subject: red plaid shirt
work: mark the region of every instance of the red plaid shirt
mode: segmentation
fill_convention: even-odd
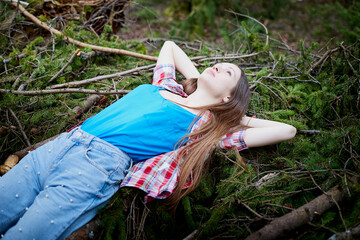
[[[179,174],[179,167],[175,160],[178,153],[179,153],[179,149],[174,150],[174,151],[162,154],[147,160],[139,162],[132,167],[127,174],[119,187],[134,187],[142,190],[146,192],[146,195],[144,201],[149,202],[155,198],[158,199],[163,199],[169,197],[176,187]],[[187,95],[184,91],[182,86],[176,82],[175,73],[175,67],[172,65],[160,65],[155,67],[152,84],[161,87],[181,96],[187,97]],[[245,128],[239,131],[225,135],[218,143],[218,147],[225,149],[228,149],[236,146],[238,150],[248,149],[243,139]],[[192,132],[199,128],[204,122],[208,121],[211,112],[207,111],[193,126],[190,132]],[[187,186],[191,185],[191,178]]]

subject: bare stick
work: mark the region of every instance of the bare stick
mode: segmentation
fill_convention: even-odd
[[[58,35],[62,36],[64,40],[76,45],[80,47],[89,47],[93,50],[94,50],[113,53],[118,54],[126,55],[134,57],[148,60],[155,61],[157,60],[157,57],[141,54],[121,49],[117,49],[105,47],[95,46],[97,45],[88,44],[81,42],[65,36],[64,35],[63,33],[53,28],[50,30],[50,27],[48,26],[33,15],[28,12],[25,8],[20,5],[18,5],[15,3],[10,3],[14,6],[18,8],[23,14],[29,18],[35,23],[41,27],[49,31],[51,31],[55,34]]]
[[[211,60],[222,60],[235,59],[239,59],[249,57],[255,56],[260,54],[263,52],[259,51],[261,52],[257,52],[249,54],[240,55],[224,56],[217,56],[205,58],[200,59],[198,62],[206,61]]]
[[[70,82],[61,84],[54,85],[49,87],[51,89],[61,88],[68,87],[78,86],[83,85],[94,82],[106,79],[114,78],[122,76],[128,74],[138,71],[154,67],[155,65],[156,64],[151,64],[141,67],[139,67],[121,72],[113,74],[99,76],[92,78],[79,81]]]
[[[28,146],[31,146],[31,144],[27,136],[24,131],[22,126],[19,120],[16,116],[12,109],[10,108],[8,108],[9,111],[14,118],[18,125],[22,135],[23,135],[25,141]]]
[[[303,225],[307,223],[307,222],[311,222],[315,215],[320,215],[335,205],[334,201],[337,202],[341,200],[344,196],[344,191],[337,186],[335,186],[327,192],[314,199],[308,203],[297,209],[285,215],[274,220],[256,232],[247,237],[245,240],[264,240],[279,239],[287,235],[286,234]]]
[[[243,202],[239,200],[238,199],[238,203],[240,203],[242,205],[251,212],[259,218],[261,219],[265,219],[269,220],[271,218],[267,218],[261,215],[255,211],[249,206]]]
[[[72,63],[73,60],[77,54],[80,50],[78,48],[73,54],[67,63],[47,82],[49,83],[56,79],[66,68],[70,63]]]
[[[51,62],[53,61],[55,52],[55,40],[52,29],[50,23],[49,25],[49,29],[51,34],[52,40],[52,53]]]
[[[109,95],[116,94],[120,94],[122,95],[130,92],[132,90],[115,90],[117,91],[112,90],[108,91],[100,90],[87,89],[71,88],[67,88],[65,89],[59,89],[43,90],[23,91],[0,89],[0,93],[9,93],[13,94],[30,96],[35,95],[55,94],[56,93],[79,93],[96,94]]]
[[[199,230],[195,230],[186,237],[181,240],[190,240],[194,239],[195,236],[198,231]]]
[[[298,130],[298,133],[301,134],[301,133],[304,134],[318,134],[323,133],[323,131],[317,130]]]

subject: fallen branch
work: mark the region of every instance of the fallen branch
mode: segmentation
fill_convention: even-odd
[[[187,236],[188,237],[183,238],[183,240],[192,240],[198,231],[199,230],[194,230],[194,231]]]
[[[79,118],[83,113],[88,111],[92,106],[99,102],[102,97],[101,95],[89,95],[91,96],[87,97],[85,101],[83,106],[76,106],[72,109],[76,114],[75,118]]]
[[[298,133],[301,134],[319,134],[323,133],[323,131],[317,130],[298,130]]]
[[[64,40],[80,47],[89,47],[93,50],[112,53],[126,55],[134,57],[148,60],[155,61],[157,60],[157,57],[141,54],[121,49],[117,49],[105,47],[95,46],[97,45],[88,44],[78,41],[68,37],[64,36],[64,34],[58,30],[53,28],[49,29],[51,28],[45,23],[41,21],[36,17],[28,12],[24,7],[16,3],[11,3],[11,4],[19,9],[23,14],[29,18],[35,23],[41,27],[49,31],[52,31],[54,34],[62,36]]]
[[[4,0],[5,2],[9,2],[18,3],[18,2],[23,5],[26,6],[30,5],[29,4],[29,3],[23,1],[13,0]]]
[[[47,94],[64,93],[81,93],[106,95],[119,94],[126,94],[130,92],[132,90],[112,90],[108,91],[100,90],[87,89],[71,88],[67,88],[65,89],[59,89],[43,90],[23,91],[0,89],[0,93],[9,93],[19,95],[24,95],[28,96],[35,95],[43,95]]]
[[[272,221],[268,224],[259,230],[247,237],[245,240],[267,240],[278,239],[287,236],[287,232],[288,233],[305,224],[308,222],[311,222],[315,215],[320,215],[335,205],[335,202],[341,201],[344,196],[344,191],[337,186],[335,186],[327,192],[321,195],[308,203],[297,209],[287,214]]]
[[[69,82],[61,84],[57,84],[55,85],[49,86],[50,89],[54,89],[68,87],[78,86],[83,85],[94,82],[102,80],[114,78],[129,74],[135,72],[142,70],[151,68],[155,67],[155,64],[152,64],[144,66],[135,68],[121,72],[112,74],[98,76],[93,78],[77,81]]]
[[[54,139],[59,136],[59,135],[60,134],[56,135],[43,141],[39,142],[28,147],[24,149],[18,151],[13,154],[14,155],[18,156],[21,159],[31,151],[32,151],[48,142]]]
[[[202,58],[197,62],[200,62],[212,60],[221,60],[238,59],[245,58],[255,56],[260,54],[264,52],[261,51],[259,52],[257,52],[249,54],[239,55],[224,56],[220,56],[208,57]]]

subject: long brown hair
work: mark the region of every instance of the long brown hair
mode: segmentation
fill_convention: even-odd
[[[187,143],[180,151],[177,157],[177,160],[180,165],[180,174],[177,187],[167,201],[167,203],[171,208],[175,209],[182,197],[183,197],[195,189],[201,180],[203,172],[208,168],[208,161],[205,160],[210,156],[214,149],[215,145],[225,134],[238,130],[240,127],[239,125],[242,118],[245,114],[248,108],[250,96],[250,91],[248,81],[242,69],[241,71],[241,75],[235,87],[232,89],[229,101],[207,106],[201,109],[200,116],[208,110],[210,111],[210,119],[195,131],[185,136]],[[190,94],[196,90],[197,84],[197,79],[190,79],[183,83],[184,89],[187,94]],[[192,183],[187,189],[183,189],[191,175]]]

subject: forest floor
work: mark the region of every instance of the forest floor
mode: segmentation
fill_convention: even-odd
[[[171,216],[160,200],[143,205],[143,193],[123,187],[114,197],[109,205],[98,215],[102,223],[94,239],[113,239],[126,236],[130,239],[181,239],[197,231],[198,239],[244,239],[271,222],[299,209],[321,196],[326,198],[329,188],[339,190],[342,201],[320,213],[316,210],[310,213],[305,225],[296,228],[286,237],[300,240],[326,239],[335,234],[354,229],[360,225],[360,156],[360,121],[359,40],[360,3],[351,5],[349,1],[340,1],[345,7],[355,6],[352,10],[337,5],[331,1],[301,1],[297,0],[257,1],[245,0],[236,6],[233,1],[192,1],[194,12],[204,9],[213,11],[214,19],[207,18],[208,11],[190,15],[187,7],[181,8],[182,4],[190,1],[153,1],[133,0],[125,10],[125,24],[114,36],[110,25],[106,25],[100,34],[91,29],[84,15],[96,9],[78,7],[77,14],[51,15],[58,6],[57,2],[45,1],[54,8],[26,7],[40,20],[64,32],[67,36],[88,44],[156,56],[164,40],[175,40],[193,58],[200,71],[222,59],[227,59],[239,65],[246,73],[251,86],[252,96],[248,114],[258,117],[291,124],[297,128],[298,134],[294,139],[275,145],[241,151],[241,158],[233,151],[216,151],[209,172],[196,190],[180,203],[175,217]],[[0,75],[0,165],[11,154],[20,150],[27,154],[27,147],[61,133],[105,108],[123,95],[123,90],[130,91],[140,84],[151,83],[153,61],[80,47],[39,27],[9,4],[2,1],[0,5],[2,23],[0,29],[1,54]],[[202,33],[196,32],[202,23],[199,19],[191,20],[190,16],[203,16],[204,26]],[[246,13],[246,18],[224,11],[233,7],[235,12]],[[73,11],[68,4],[63,4],[61,10]],[[226,5],[211,10],[211,3]],[[91,96],[98,99],[85,108]],[[321,203],[335,204],[328,199]],[[73,17],[72,22],[64,18]],[[111,1],[101,1],[104,5]]]

